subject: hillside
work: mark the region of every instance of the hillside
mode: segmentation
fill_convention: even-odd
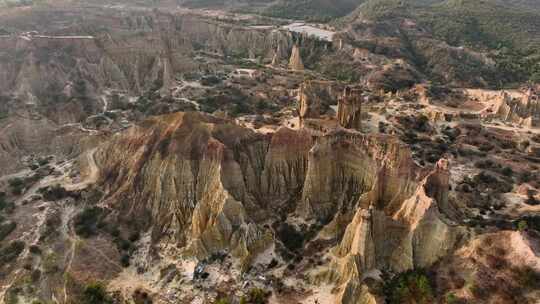
[[[364,0],[278,0],[272,1],[250,0],[179,0],[180,5],[192,8],[224,8],[237,11],[260,14],[266,16],[290,19],[298,19],[312,21],[329,21],[333,19],[345,16],[354,11]]]
[[[30,0],[0,0],[0,8],[5,7],[14,7],[28,5],[34,4],[32,3],[36,1]]]
[[[448,1],[428,0],[399,1],[395,0],[371,0],[362,5],[350,15],[340,21],[343,26],[351,28],[356,24],[370,23],[390,25],[395,29],[407,35],[414,42],[428,38],[432,38],[447,44],[451,47],[465,47],[473,51],[485,53],[495,62],[497,76],[494,82],[520,82],[528,80],[536,81],[540,79],[540,55],[538,51],[540,43],[540,12],[538,6],[531,1],[502,1],[498,0],[480,1],[446,0]],[[405,20],[413,21],[415,25],[413,31],[409,28],[404,29],[399,25]],[[448,61],[445,55],[443,60]],[[420,61],[427,59],[419,58]]]
[[[282,0],[277,3],[269,7],[263,14],[278,17],[296,19],[302,19],[320,21],[328,21],[328,20],[347,15],[359,6],[365,0],[338,0],[334,1],[330,0]]]

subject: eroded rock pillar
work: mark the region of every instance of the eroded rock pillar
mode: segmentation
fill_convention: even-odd
[[[361,130],[361,121],[362,99],[362,90],[357,88],[346,87],[343,93],[340,97],[338,101],[338,109],[337,118],[340,125],[345,128],[350,129]]]

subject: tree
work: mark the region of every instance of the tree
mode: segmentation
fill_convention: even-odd
[[[112,304],[112,299],[108,295],[105,287],[102,283],[98,282],[94,282],[87,285],[83,293],[83,304]]]
[[[517,228],[519,231],[523,231],[527,229],[528,228],[528,224],[527,221],[523,220],[522,220],[518,222],[517,227]]]
[[[433,289],[430,280],[424,271],[420,270],[412,270],[397,275],[385,284],[384,290],[388,300],[387,303],[394,304],[423,304],[434,303]]]
[[[10,186],[13,194],[18,195],[22,194],[22,191],[24,187],[24,181],[20,178],[14,178],[7,181]]]

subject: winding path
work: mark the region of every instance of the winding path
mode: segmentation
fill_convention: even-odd
[[[71,191],[81,190],[84,189],[90,185],[96,183],[98,179],[99,175],[99,170],[95,161],[94,156],[98,148],[93,148],[85,153],[89,170],[89,172],[86,178],[78,183],[65,185],[66,190]]]

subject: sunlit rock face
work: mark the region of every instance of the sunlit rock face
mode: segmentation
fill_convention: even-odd
[[[304,180],[307,156],[311,143],[311,137],[301,132],[297,133],[284,129],[271,136],[261,135],[210,116],[194,113],[179,113],[148,121],[115,138],[98,152],[98,162],[101,168],[102,182],[111,195],[107,200],[114,207],[119,209],[125,217],[138,216],[146,219],[152,228],[154,241],[158,241],[165,237],[173,239],[175,243],[197,256],[202,257],[226,248],[245,260],[264,247],[271,241],[270,233],[259,224],[271,211],[287,207],[286,203],[299,192]]]
[[[300,51],[300,49],[298,45],[294,45],[292,49],[292,50],[289,62],[289,68],[292,70],[296,71],[300,71],[304,70],[304,66]]]
[[[282,128],[276,134],[263,135],[214,117],[196,113],[179,113],[148,120],[113,139],[97,151],[97,162],[101,170],[101,183],[109,194],[105,200],[125,218],[136,217],[152,229],[154,242],[169,238],[189,253],[202,258],[225,248],[245,261],[273,242],[271,234],[263,225],[273,218],[295,214],[307,221],[315,220],[329,227],[334,225],[334,237],[342,238],[334,253],[337,273],[328,275],[342,282],[371,269],[386,267],[399,271],[431,265],[453,247],[460,232],[446,223],[437,206],[445,203],[448,189],[448,164],[443,159],[431,173],[413,163],[410,152],[400,141],[388,136],[365,135],[354,131],[341,130],[314,139],[306,132]]]
[[[535,90],[531,88],[522,93],[517,96],[511,96],[505,92],[493,97],[495,106],[495,113],[501,120],[505,121],[529,128],[540,126],[540,98]]]
[[[103,99],[104,90],[119,92],[137,96],[151,90],[158,90],[164,96],[168,95],[174,84],[176,75],[199,71],[201,63],[195,62],[193,54],[201,50],[220,56],[250,56],[262,61],[271,59],[275,49],[283,57],[287,57],[292,47],[292,37],[289,32],[247,28],[213,20],[199,16],[156,13],[141,13],[117,14],[112,11],[101,15],[89,11],[88,24],[76,29],[50,29],[51,34],[47,36],[32,32],[0,36],[0,47],[3,51],[0,60],[0,102],[3,112],[20,119],[0,121],[0,128],[6,127],[0,139],[0,162],[6,173],[20,167],[20,158],[32,153],[43,153],[80,151],[79,138],[65,135],[66,130],[81,131],[75,124],[83,123],[89,118],[102,114],[106,109]],[[39,139],[54,138],[54,147],[40,144]],[[108,28],[105,33],[98,24]],[[74,31],[82,36],[72,36]],[[36,15],[35,18],[51,18]],[[81,136],[89,132],[79,132]]]
[[[454,224],[440,211],[439,206],[446,204],[449,185],[449,173],[448,162],[443,159],[437,164],[436,168],[422,178],[410,176],[411,180],[405,183],[411,186],[401,188],[410,191],[402,196],[388,196],[396,198],[389,201],[379,196],[378,191],[371,191],[359,200],[362,202],[355,212],[351,222],[347,227],[339,245],[333,249],[331,266],[319,275],[342,286],[341,303],[382,303],[375,294],[371,294],[364,280],[375,272],[385,269],[398,273],[413,269],[430,267],[441,258],[455,250],[468,235],[467,230]],[[354,298],[348,297],[351,293],[360,295]],[[414,171],[418,172],[419,168],[415,168]]]

